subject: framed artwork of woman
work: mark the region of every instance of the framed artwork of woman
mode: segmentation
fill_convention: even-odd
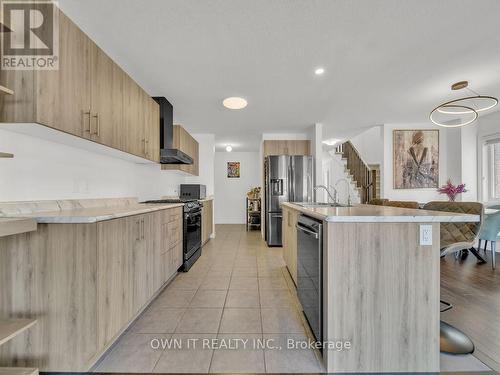
[[[394,162],[393,166],[394,188],[399,189],[437,188],[439,185],[439,130],[393,130],[393,158]]]

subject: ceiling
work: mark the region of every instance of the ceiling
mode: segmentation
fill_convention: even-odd
[[[217,150],[231,143],[236,151],[257,150],[262,133],[301,132],[314,123],[323,123],[324,137],[342,138],[358,132],[363,128],[385,123],[411,123],[428,122],[428,112],[441,102],[453,97],[449,88],[452,82],[468,79],[471,88],[484,94],[500,97],[500,30],[499,26],[500,0],[180,0],[59,0],[60,6],[75,22],[152,95],[166,96],[174,105],[174,118],[191,132],[216,134]],[[248,107],[242,110],[227,110],[222,105],[222,100],[229,96],[242,96],[248,100]],[[320,66],[326,69],[324,76],[315,76],[314,69]]]

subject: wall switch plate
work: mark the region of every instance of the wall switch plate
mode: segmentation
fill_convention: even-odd
[[[432,246],[432,225],[420,225],[420,245],[423,246]]]

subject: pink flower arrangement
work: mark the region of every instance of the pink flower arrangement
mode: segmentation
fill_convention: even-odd
[[[450,179],[449,179],[446,184],[436,190],[441,194],[446,194],[451,202],[455,201],[457,195],[466,192],[465,185],[466,184],[462,183],[456,186],[452,184]]]

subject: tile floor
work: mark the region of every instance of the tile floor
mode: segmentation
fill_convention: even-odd
[[[281,248],[268,248],[261,239],[260,232],[246,232],[244,225],[218,225],[216,229],[217,237],[204,246],[203,254],[189,272],[178,275],[131,326],[93,370],[98,372],[215,373],[255,373],[320,372],[324,370],[318,353],[312,350],[286,349],[286,339],[306,340],[310,332],[300,311],[292,281],[284,265]],[[473,356],[458,357],[441,355],[442,371],[484,371],[489,369]]]
[[[298,308],[298,304],[291,279],[284,266],[281,248],[267,248],[258,231],[246,232],[243,225],[223,225],[216,228],[217,237],[204,246],[202,256],[188,273],[180,274],[174,280],[133,324],[101,361],[94,370],[103,372],[234,373],[321,372],[323,368],[316,352],[311,350],[286,350],[286,339],[291,338],[299,340],[307,340],[308,330]],[[153,349],[151,342],[175,345],[178,347]],[[232,349],[223,347],[214,350],[216,341],[208,340],[219,339],[218,344],[235,345]],[[284,350],[275,350],[280,345]]]

